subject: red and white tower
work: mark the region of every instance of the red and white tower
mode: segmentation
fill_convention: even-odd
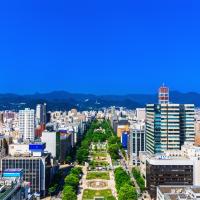
[[[159,104],[169,104],[169,88],[165,86],[164,85],[163,83],[163,87],[162,85],[159,89]]]

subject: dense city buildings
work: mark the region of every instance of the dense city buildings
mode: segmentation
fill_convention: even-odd
[[[98,111],[78,111],[76,108],[68,111],[47,111],[47,104],[38,104],[35,111],[27,108],[18,112],[8,111],[2,111],[0,117],[0,160],[0,170],[6,172],[22,169],[22,188],[16,194],[20,196],[26,188],[24,185],[28,185],[30,189],[28,193],[30,197],[44,197],[50,194],[54,196],[59,195],[58,199],[62,199],[62,194],[55,182],[55,178],[61,173],[68,173],[68,169],[77,164],[75,160],[84,160],[84,166],[90,170],[96,166],[96,170],[104,170],[113,169],[119,166],[129,174],[139,196],[146,190],[148,191],[142,195],[147,197],[146,200],[156,199],[163,200],[173,198],[173,188],[182,187],[183,195],[198,196],[198,189],[200,186],[200,177],[199,173],[200,165],[200,152],[198,138],[200,134],[200,111],[192,104],[178,104],[170,103],[169,98],[169,88],[162,86],[159,90],[158,104],[147,104],[145,108],[137,108],[132,110],[121,107],[116,107],[104,108]],[[88,145],[79,151],[80,145],[84,145],[84,141],[89,125],[95,123],[98,128],[89,133],[90,137],[94,134],[94,140],[97,144]],[[99,161],[105,162],[108,157],[102,157],[107,151],[111,153],[111,157],[114,159],[113,166],[100,166]],[[97,156],[97,163],[91,163],[91,160],[94,155],[88,155],[88,148],[92,151],[107,149]],[[101,143],[105,138],[105,134],[113,134],[109,141]],[[103,126],[113,127],[107,133],[104,128],[98,126],[99,121]],[[177,191],[175,195],[178,199],[181,194]],[[64,183],[64,177],[62,177],[59,183]],[[81,200],[80,196],[85,194],[80,193],[77,198]],[[115,142],[110,146],[109,142]],[[118,195],[113,193],[115,197]]]

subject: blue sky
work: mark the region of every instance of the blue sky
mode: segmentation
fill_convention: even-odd
[[[101,94],[151,93],[156,92],[158,87],[164,82],[173,90],[179,90],[184,92],[193,91],[200,92],[200,1],[176,1],[172,0],[164,1],[156,0],[152,1],[146,0],[137,1],[133,0],[116,1],[76,0],[71,1],[65,0],[18,0],[9,0],[0,2],[0,93],[8,92],[21,93],[47,92],[55,90],[64,90],[72,92],[79,92]]]

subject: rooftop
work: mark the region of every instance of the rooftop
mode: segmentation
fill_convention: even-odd
[[[159,186],[158,188],[160,192],[161,192],[163,196],[164,195],[166,200],[173,200],[184,199],[191,200],[194,198],[191,196],[191,192],[188,191],[192,191],[194,193],[199,195],[200,191],[200,187],[190,186]]]

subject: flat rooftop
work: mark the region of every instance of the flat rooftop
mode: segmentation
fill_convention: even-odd
[[[200,194],[200,187],[190,186],[159,186],[158,188],[160,191],[165,197],[165,199],[169,200],[173,200],[184,199],[191,200],[193,199],[191,195],[189,195],[188,191],[191,191],[195,193],[196,194]]]

